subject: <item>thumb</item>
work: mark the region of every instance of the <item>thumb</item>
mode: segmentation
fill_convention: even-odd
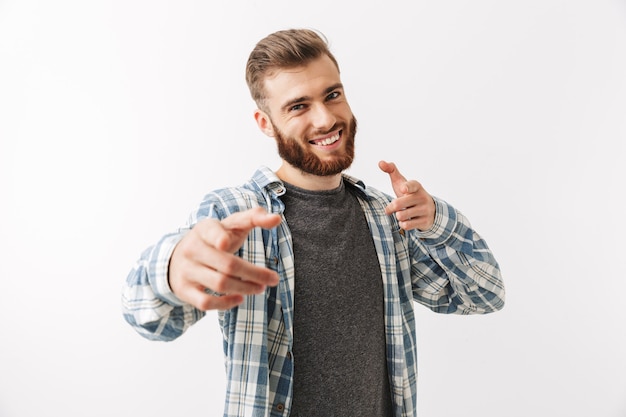
[[[393,162],[380,161],[378,165],[381,170],[389,175],[391,181],[392,187],[397,197],[400,197],[408,192],[407,184],[407,180],[399,171],[396,166]]]

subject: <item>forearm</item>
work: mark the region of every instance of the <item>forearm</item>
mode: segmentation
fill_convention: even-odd
[[[414,287],[414,295],[417,301],[438,312],[461,314],[482,314],[500,310],[504,305],[505,292],[499,266],[487,244],[471,226],[468,220],[451,206],[440,200],[436,200],[437,208],[437,215],[435,223],[429,231],[416,233],[421,247],[429,255],[421,261],[413,263]]]
[[[181,301],[172,293],[167,281],[167,273],[169,260],[172,250],[181,237],[181,234],[167,235],[159,241],[156,245],[146,250],[129,273],[124,285],[122,293],[122,306],[124,319],[140,334],[147,339],[166,341],[173,340],[185,332],[187,328],[200,319],[205,313]]]

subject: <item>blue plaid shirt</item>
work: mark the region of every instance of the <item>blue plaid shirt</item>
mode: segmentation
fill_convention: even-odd
[[[378,255],[384,290],[386,346],[389,375],[395,417],[412,417],[416,415],[417,351],[413,300],[439,313],[482,314],[500,310],[504,304],[504,288],[498,265],[486,243],[472,228],[464,216],[442,200],[435,198],[436,210],[435,224],[427,232],[401,230],[394,216],[387,215],[383,209],[393,198],[351,177],[344,175],[344,180],[356,186],[359,192],[358,198],[366,217]],[[254,228],[238,254],[250,262],[276,270],[281,278],[278,286],[267,289],[265,293],[246,297],[241,306],[218,313],[226,362],[227,384],[224,417],[287,417],[290,411],[293,369],[292,344],[293,295],[295,282],[293,252],[289,228],[284,220],[279,226],[270,230]],[[167,278],[169,258],[176,244],[197,222],[207,217],[222,219],[236,212],[260,206],[274,213],[283,214],[284,206],[280,198],[285,192],[285,186],[270,169],[262,167],[254,175],[252,179],[241,187],[221,189],[208,194],[189,218],[187,226],[175,233],[164,236],[158,243],[144,252],[128,276],[122,298],[124,317],[140,334],[149,339],[166,341],[175,339],[206,314],[179,300],[169,288]]]

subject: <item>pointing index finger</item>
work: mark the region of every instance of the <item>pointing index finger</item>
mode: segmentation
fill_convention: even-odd
[[[276,214],[271,214],[262,208],[259,207],[232,214],[221,221],[221,230],[225,233],[221,233],[217,238],[215,242],[216,247],[222,250],[231,252],[237,250],[243,242],[250,231],[256,227],[271,228],[278,226],[281,221],[281,217]]]
[[[394,162],[379,161],[379,168],[385,173],[389,174],[393,189],[397,197],[399,197],[409,192],[407,184],[407,180],[399,171],[396,166]]]
[[[272,228],[280,224],[282,218],[278,215],[269,213],[262,208],[258,207],[252,209],[236,213],[233,214],[222,220],[222,223],[225,228],[234,230],[249,231],[255,227]]]

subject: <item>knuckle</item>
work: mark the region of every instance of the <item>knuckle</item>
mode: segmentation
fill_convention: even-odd
[[[184,259],[188,259],[192,257],[193,255],[193,249],[191,245],[190,245],[185,241],[181,241],[179,245],[178,246],[178,250]]]
[[[213,308],[214,302],[213,297],[209,296],[205,297],[203,297],[199,302],[197,306],[199,309],[204,311],[209,310]]]
[[[228,286],[228,281],[227,277],[223,276],[222,276],[215,280],[215,281],[211,289],[212,290],[218,293],[223,293],[227,292]]]
[[[233,275],[236,270],[238,264],[239,258],[238,258],[234,256],[229,256],[223,258],[220,264],[220,271],[224,273],[229,275]]]
[[[195,246],[192,240],[193,240],[191,235],[188,235],[180,241],[176,247],[176,251],[180,253],[183,258],[192,258],[195,252]]]

